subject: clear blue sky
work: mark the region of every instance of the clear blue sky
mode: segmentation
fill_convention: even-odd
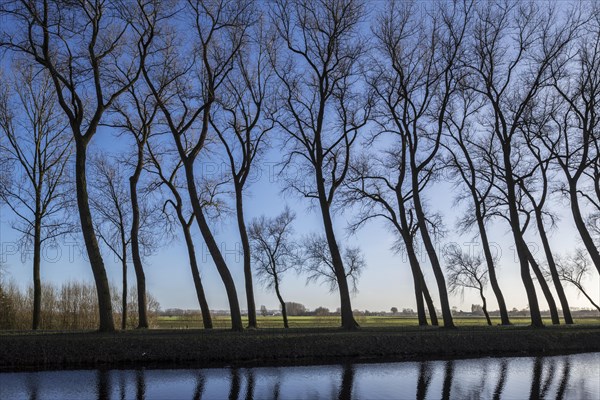
[[[339,241],[359,245],[366,255],[367,267],[359,282],[359,291],[353,298],[353,308],[373,311],[388,310],[393,306],[400,308],[416,308],[410,270],[405,257],[392,251],[395,238],[381,222],[372,222],[354,236],[349,238],[346,231],[347,222],[352,218],[352,210],[334,216]],[[280,161],[280,150],[275,146],[256,166],[260,171],[260,178],[246,190],[246,220],[262,215],[275,216],[288,204],[297,214],[295,228],[298,235],[322,231],[322,223],[319,215],[306,200],[280,194],[283,182],[273,175],[274,164]],[[159,249],[155,255],[147,259],[145,266],[148,289],[161,303],[162,308],[198,308],[185,248],[179,240]],[[527,302],[512,248],[512,236],[505,222],[499,220],[490,229],[490,238],[502,252],[499,268],[499,283],[505,294],[508,308],[524,308]],[[62,243],[59,255],[56,249],[46,249],[42,269],[42,280],[58,284],[70,280],[93,281],[91,270],[80,254],[84,244],[80,241],[71,243]],[[7,207],[0,207],[0,238],[2,258],[6,261],[8,276],[24,288],[31,282],[31,255],[23,261],[15,246],[16,236],[10,225],[14,218]],[[282,293],[285,300],[304,303],[310,310],[322,305],[334,310],[340,305],[337,293],[329,293],[326,286],[305,285],[305,277],[289,273],[283,278]],[[449,183],[440,182],[427,189],[425,194],[430,210],[442,212],[448,233],[444,243],[454,242],[467,247],[476,235],[459,236],[455,232],[455,223],[462,210],[453,203],[454,193]],[[240,249],[236,223],[233,215],[213,227],[235,280],[241,305],[245,309],[245,300],[241,256],[235,251]],[[201,264],[201,271],[210,307],[214,309],[228,309],[227,299],[221,280],[204,247],[201,236],[194,224],[194,232]],[[552,245],[557,253],[573,251],[579,240],[567,207],[555,196],[552,201],[553,207],[562,217],[551,236]],[[107,128],[99,132],[93,140],[90,152],[102,148],[115,152],[121,151],[126,145]],[[265,290],[255,283],[256,304],[276,310],[278,303],[274,293]],[[105,261],[110,281],[120,288],[121,274],[120,264],[105,250]],[[475,292],[466,290],[463,296],[451,297],[451,304],[467,311],[472,303],[481,303]],[[569,285],[565,285],[570,304],[574,307],[589,307],[588,301]],[[597,273],[593,271],[586,285],[595,299],[600,298],[600,281]],[[423,266],[431,294],[437,299],[433,273],[426,261]],[[494,297],[488,289],[489,309],[496,309]],[[531,242],[537,243],[534,228],[527,234]],[[134,269],[130,268],[129,282],[135,282]],[[542,308],[546,308],[546,304],[538,288]],[[543,259],[541,249],[538,256]]]
[[[393,253],[394,237],[381,222],[372,222],[354,236],[349,237],[345,228],[352,215],[350,211],[334,216],[339,241],[360,245],[366,255],[367,267],[359,282],[359,291],[353,298],[353,308],[373,311],[388,310],[393,306],[415,308],[411,274],[404,255]],[[185,248],[179,240],[160,248],[155,255],[147,259],[145,267],[149,291],[158,299],[163,308],[198,308]],[[281,194],[282,183],[273,172],[280,153],[274,148],[257,165],[261,172],[259,178],[248,188],[246,196],[247,220],[260,215],[275,216],[288,204],[298,213],[295,228],[298,235],[322,231],[322,223],[315,209],[309,209],[308,201]],[[70,280],[93,281],[90,267],[81,256],[82,243],[69,240],[61,246],[60,256],[54,248],[46,248],[42,271],[42,280],[58,284]],[[511,235],[505,222],[498,221],[490,230],[491,240],[497,243],[503,254],[499,266],[499,283],[505,294],[508,307],[526,307],[526,298],[512,248]],[[312,309],[322,305],[334,310],[338,307],[338,293],[329,293],[326,287],[314,284],[305,286],[305,277],[292,272],[284,276],[282,291],[285,300],[299,302]],[[23,288],[31,282],[31,255],[22,263],[20,253],[13,254],[16,235],[9,225],[14,219],[7,207],[0,208],[0,240],[2,244],[2,256],[7,262],[9,276]],[[467,248],[475,235],[458,236],[454,232],[454,224],[461,210],[454,205],[451,184],[440,182],[427,189],[426,196],[431,209],[443,213],[448,235],[439,246],[453,241]],[[241,305],[245,309],[245,302],[241,256],[236,252],[240,247],[235,219],[231,216],[214,225],[214,231],[234,276]],[[211,309],[228,309],[227,299],[220,278],[194,224],[194,234],[198,248],[202,275]],[[573,250],[579,240],[569,214],[563,214],[557,229],[552,232],[551,240],[554,249],[560,253]],[[91,153],[96,148],[119,149],[123,146],[113,133],[105,129],[94,138]],[[105,250],[105,261],[110,281],[120,288],[121,274],[120,264]],[[275,310],[278,303],[274,294],[256,285],[256,306],[264,305]],[[464,295],[451,297],[451,304],[466,311],[472,303],[481,303],[475,292],[466,291]],[[566,284],[569,301],[573,307],[589,307],[587,300]],[[592,270],[592,276],[586,283],[593,297],[600,297],[598,275]],[[435,281],[429,265],[424,263],[424,271],[432,293],[436,299]],[[559,204],[559,199],[553,198],[554,209],[569,210]],[[491,291],[488,297],[491,309],[495,309],[496,305]],[[134,269],[130,268],[129,282],[135,282]],[[212,170],[214,164],[210,164],[205,170]],[[540,291],[542,307],[546,306]],[[531,229],[530,239],[536,232]]]

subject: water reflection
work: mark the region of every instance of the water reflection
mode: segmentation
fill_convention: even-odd
[[[498,375],[498,378],[496,386],[494,392],[494,400],[499,399],[500,399],[504,389],[507,374],[508,366],[508,362],[505,358],[501,362],[500,367],[500,371]]]
[[[97,396],[98,400],[105,400],[109,399],[110,375],[109,371],[103,370],[97,370],[97,383],[96,387],[97,391]]]
[[[254,373],[252,369],[247,369],[246,376],[247,386],[245,399],[248,400],[253,400],[254,396]]]
[[[417,384],[417,392],[416,397],[418,400],[422,400],[426,398],[427,390],[432,376],[431,371],[429,367],[428,362],[421,362],[419,368],[419,378]]]
[[[559,400],[563,399],[570,375],[570,360],[566,359],[564,362],[562,377],[557,393],[556,399]]]
[[[29,399],[179,399],[327,399],[332,398],[345,399],[424,399],[483,398],[495,399],[508,398],[554,398],[559,399],[582,398],[600,399],[600,352],[567,356],[526,358],[490,358],[466,360],[434,361],[370,364],[354,364],[296,367],[236,368],[188,370],[118,370],[72,371],[0,374],[0,399],[24,398]]]
[[[204,376],[202,373],[198,373],[196,377],[196,383],[193,396],[192,399],[195,400],[200,400],[204,391],[205,381]]]
[[[342,378],[341,381],[338,398],[340,400],[347,400],[352,398],[352,391],[353,387],[355,370],[353,364],[346,364],[343,368]]]
[[[446,362],[444,372],[444,379],[442,393],[441,399],[445,400],[450,399],[451,390],[452,386],[453,375],[454,361],[451,360]]]

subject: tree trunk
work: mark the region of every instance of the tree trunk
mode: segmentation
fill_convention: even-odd
[[[492,326],[492,322],[489,315],[487,308],[487,305],[486,298],[483,292],[483,289],[480,289],[480,296],[482,300],[482,309],[486,319],[488,326]]]
[[[484,222],[480,212],[477,209],[476,213],[477,221],[484,254],[486,261],[491,286],[498,303],[501,320],[501,325],[510,325],[510,322],[506,305],[503,295],[498,283],[496,273],[493,256],[492,255],[488,237]]]
[[[538,229],[545,253],[548,262],[548,266],[551,274],[555,289],[560,301],[566,325],[567,324],[573,324],[573,320],[567,298],[560,280],[553,255],[550,246],[543,222],[541,210],[536,210],[536,218]]]
[[[149,327],[147,315],[146,287],[145,276],[140,254],[139,243],[140,216],[137,191],[137,186],[143,165],[143,143],[138,145],[137,164],[134,173],[130,178],[130,193],[132,209],[131,243],[132,259],[136,277],[138,305],[138,329],[145,329]]]
[[[341,305],[340,304],[342,325],[343,329],[351,330],[356,329],[358,325],[353,316],[350,297],[349,288],[347,282],[345,270],[339,248],[336,240],[330,213],[329,207],[323,197],[321,200],[321,209],[326,236],[331,254],[337,282]]]
[[[203,287],[199,271],[195,249],[191,233],[187,224],[181,213],[181,210],[177,210],[179,220],[183,231],[189,258],[190,266],[194,283],[197,296],[201,310],[204,329],[212,329],[213,327],[210,311]]]
[[[250,246],[243,211],[243,195],[241,186],[235,183],[236,209],[238,228],[241,240],[243,252],[243,265],[245,282],[246,296],[248,312],[248,328],[257,328],[256,309],[254,295],[252,278]]]
[[[285,329],[289,328],[287,313],[286,306],[284,301],[280,293],[279,287],[279,283],[277,277],[275,277],[275,291],[278,299],[282,308],[282,314],[284,326]]]
[[[237,331],[243,330],[240,308],[235,285],[229,269],[209,227],[200,204],[196,186],[193,168],[193,162],[187,160],[183,163],[185,170],[187,183],[190,199],[198,226],[209,251],[225,287],[230,307],[232,330]]]
[[[427,288],[423,276],[419,261],[414,248],[413,238],[410,234],[410,228],[406,216],[406,211],[402,197],[400,193],[396,190],[396,197],[398,204],[400,225],[398,228],[405,244],[406,249],[413,278],[414,288],[415,293],[419,326],[427,326],[428,324],[423,301],[424,296],[428,306],[432,325],[438,325],[437,316]]]
[[[420,198],[418,183],[414,168],[413,169],[412,185],[413,189],[413,201],[417,218],[418,219],[419,231],[429,257],[437,284],[439,293],[443,319],[445,328],[455,328],[450,307],[444,275],[436,252],[428,230],[426,224],[426,220]]]
[[[577,193],[577,181],[571,180],[569,184],[570,204],[573,217],[577,228],[580,234],[582,240],[593,262],[599,273],[600,273],[600,253],[597,246],[595,245],[594,241],[589,232],[582,216],[579,204],[579,199]]]
[[[41,321],[41,279],[40,275],[41,253],[41,222],[36,211],[36,218],[34,229],[33,278],[33,286],[34,290],[33,295],[33,310],[32,329],[35,330],[39,329]],[[38,204],[37,209],[39,209],[39,197],[38,195],[36,201]]]
[[[86,169],[86,158],[87,144],[78,132],[74,132],[75,136],[76,150],[76,160],[75,175],[78,210],[80,218],[82,231],[90,264],[92,269],[97,290],[99,317],[100,323],[99,330],[102,332],[111,332],[115,330],[113,316],[113,312],[109,285],[106,272],[100,251],[92,220],[89,204],[89,198],[87,190]]]
[[[121,329],[126,331],[127,327],[128,309],[127,305],[128,301],[127,297],[128,295],[128,287],[127,270],[127,266],[126,255],[124,252],[124,256],[122,259],[122,308]]]
[[[418,320],[419,326],[427,326],[428,324],[423,301],[423,296],[424,292],[422,287],[423,283],[421,270],[413,246],[411,237],[407,235],[403,235],[406,249],[413,278],[416,301]]]
[[[432,326],[439,326],[438,318],[433,301],[430,295],[427,285],[421,271],[421,275],[422,285],[421,283],[423,297],[425,298],[425,302],[427,306],[429,313]]]
[[[349,289],[346,275],[340,251],[336,240],[324,183],[324,179],[321,174],[321,165],[315,166],[315,176],[320,208],[326,237],[332,258],[332,261],[338,286],[338,290],[340,297],[341,323],[343,328],[347,330],[354,330],[359,326],[353,317]]]
[[[530,309],[532,327],[544,327],[539,308],[539,305],[532,278],[529,271],[528,248],[521,231],[519,212],[517,208],[517,201],[515,191],[515,184],[513,178],[513,173],[510,155],[510,143],[503,145],[503,162],[505,171],[504,176],[507,188],[507,198],[509,210],[510,225],[515,243],[515,247],[519,260],[521,276],[526,292]]]
[[[128,299],[128,292],[127,261],[128,257],[127,250],[127,239],[125,229],[125,223],[123,219],[121,211],[118,204],[116,205],[119,215],[120,238],[121,240],[121,253],[119,257],[122,263],[122,278],[123,282],[122,289],[122,318],[121,329],[126,331],[127,327],[128,309],[127,307]]]
[[[558,312],[555,301],[553,297],[550,289],[545,279],[539,266],[532,253],[528,249],[527,251],[529,260],[531,267],[534,272],[539,283],[543,293],[548,303],[549,308],[551,316],[552,323],[556,325],[560,324]]]

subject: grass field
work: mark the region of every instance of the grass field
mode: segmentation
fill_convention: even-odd
[[[355,318],[361,327],[404,327],[417,326],[418,322],[416,318],[412,317],[390,316],[359,316]],[[293,316],[288,318],[289,322],[290,328],[317,328],[336,327],[340,326],[340,317],[336,316]],[[156,328],[161,329],[202,329],[202,322],[199,317],[161,316],[158,318]],[[283,328],[282,318],[279,316],[257,316],[258,327],[268,329],[279,328]],[[486,319],[482,317],[463,317],[454,319],[456,326],[486,326]],[[213,326],[217,329],[225,329],[230,328],[230,322],[229,317],[223,316],[215,316],[213,319]],[[600,318],[595,317],[574,319],[576,324],[600,324]],[[512,317],[511,322],[515,325],[529,325],[530,319],[526,317]],[[492,318],[492,323],[496,325],[500,324],[500,318]],[[543,320],[545,324],[551,325],[551,320],[548,318]],[[247,318],[243,317],[244,325],[247,325]]]

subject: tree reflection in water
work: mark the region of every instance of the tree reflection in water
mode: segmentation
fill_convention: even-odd
[[[105,400],[109,399],[110,378],[109,371],[103,370],[97,370],[97,385],[96,387],[98,400]]]
[[[445,400],[450,399],[451,397],[452,382],[453,378],[454,361],[450,360],[445,363],[444,378],[442,393],[442,399]]]
[[[255,399],[336,398],[340,399],[375,398],[415,398],[419,399],[430,398],[452,399],[457,398],[554,398],[559,399],[582,398],[600,398],[600,383],[597,378],[600,373],[600,352],[565,356],[526,358],[485,358],[481,359],[395,363],[354,364],[289,367],[160,370],[156,369],[36,372],[0,374],[0,399],[77,399],[81,398],[116,399],[186,398],[191,399]]]
[[[194,389],[193,400],[200,400],[202,397],[204,391],[205,383],[205,379],[203,374],[202,373],[198,373],[195,380],[196,384]]]
[[[352,397],[352,391],[354,382],[354,378],[355,370],[353,364],[345,364],[343,367],[341,383],[339,391],[338,400],[350,400]]]
[[[247,383],[246,394],[246,400],[253,400],[254,398],[254,373],[252,369],[247,369],[246,372],[246,379]]]
[[[500,368],[500,372],[498,378],[498,379],[494,392],[494,400],[496,400],[500,399],[505,385],[508,367],[508,362],[504,358],[501,362]]]
[[[560,400],[564,398],[565,391],[569,381],[571,368],[569,357],[566,357],[564,361],[562,376],[562,378],[557,391],[556,400]]]

